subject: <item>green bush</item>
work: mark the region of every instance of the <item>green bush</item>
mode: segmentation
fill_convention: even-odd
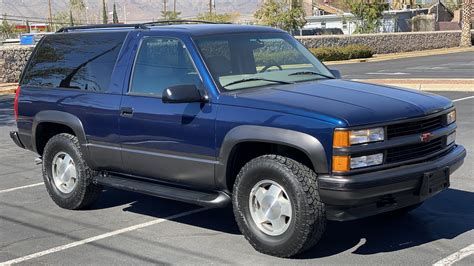
[[[362,45],[347,45],[349,46],[337,47],[329,47],[311,48],[309,49],[319,60],[324,61],[331,61],[346,60],[364,58],[369,58],[373,56],[373,51],[369,47]]]

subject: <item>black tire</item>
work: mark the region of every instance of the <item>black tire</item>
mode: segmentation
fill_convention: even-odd
[[[95,184],[92,182],[95,172],[90,169],[84,160],[80,148],[79,142],[76,136],[65,133],[64,133],[53,136],[47,143],[43,153],[43,178],[48,192],[53,201],[62,208],[69,209],[84,209],[97,201],[102,191],[102,186]],[[54,183],[52,175],[52,161],[55,155],[60,152],[64,152],[71,156],[76,168],[77,181],[73,190],[67,194],[60,191]]]
[[[277,155],[265,155],[249,161],[240,171],[235,182],[232,195],[234,214],[240,230],[253,247],[259,252],[278,257],[290,257],[307,250],[314,246],[320,239],[325,231],[326,223],[325,205],[320,200],[316,174],[311,169],[292,159]],[[276,182],[286,191],[291,201],[293,215],[290,221],[288,229],[278,236],[272,236],[261,231],[251,217],[249,204],[250,192],[257,183],[264,179]]]
[[[389,217],[399,217],[404,216],[413,211],[419,207],[424,203],[422,202],[417,204],[405,207],[384,213],[382,215]]]

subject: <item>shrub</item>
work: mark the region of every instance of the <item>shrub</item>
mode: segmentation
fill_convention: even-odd
[[[373,56],[373,51],[369,47],[362,45],[347,45],[349,46],[337,47],[327,47],[311,48],[309,49],[319,60],[324,61],[349,60],[352,59],[365,58],[369,58]]]

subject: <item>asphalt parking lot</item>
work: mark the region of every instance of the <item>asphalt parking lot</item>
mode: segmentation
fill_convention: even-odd
[[[456,53],[397,59],[384,61],[353,64],[337,64],[330,67],[340,70],[344,78],[349,79],[389,79],[393,78],[402,79],[414,79],[418,78],[435,79],[472,79],[474,66],[474,51]]]
[[[8,132],[14,128],[11,96],[0,96],[0,265],[6,261],[28,264],[93,264],[97,265],[124,264],[242,264],[250,265],[295,263],[310,264],[430,265],[448,257],[447,262],[460,250],[474,250],[474,156],[469,154],[463,167],[451,176],[451,187],[427,202],[411,214],[400,218],[373,217],[351,222],[330,222],[326,233],[318,246],[292,260],[276,258],[257,253],[241,235],[234,220],[231,208],[221,209],[205,209],[195,206],[112,189],[107,189],[97,204],[88,210],[72,211],[61,209],[52,202],[42,184],[41,167],[34,164],[35,154],[16,147],[9,138]],[[474,93],[452,92],[436,92],[452,99],[457,99],[458,121],[457,142],[464,145],[469,151],[474,151]],[[455,265],[474,265],[474,254],[457,261]]]

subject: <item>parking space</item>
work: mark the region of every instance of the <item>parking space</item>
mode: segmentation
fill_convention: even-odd
[[[463,167],[451,176],[451,187],[428,201],[421,207],[409,215],[399,218],[375,217],[349,222],[330,222],[326,233],[318,246],[292,260],[276,258],[260,254],[251,247],[240,233],[234,220],[231,208],[219,209],[206,209],[196,206],[108,188],[97,203],[88,210],[76,211],[63,210],[53,203],[42,184],[41,167],[34,162],[34,154],[16,147],[9,139],[8,132],[14,128],[11,96],[0,96],[0,266],[3,262],[33,264],[199,264],[243,264],[250,265],[291,263],[312,264],[433,264],[439,261],[447,263],[456,261],[456,265],[474,265],[474,246],[474,157],[469,154]],[[457,142],[465,145],[468,151],[474,151],[474,100],[472,93],[454,92],[439,92],[450,99],[463,99],[456,102],[458,118]]]

